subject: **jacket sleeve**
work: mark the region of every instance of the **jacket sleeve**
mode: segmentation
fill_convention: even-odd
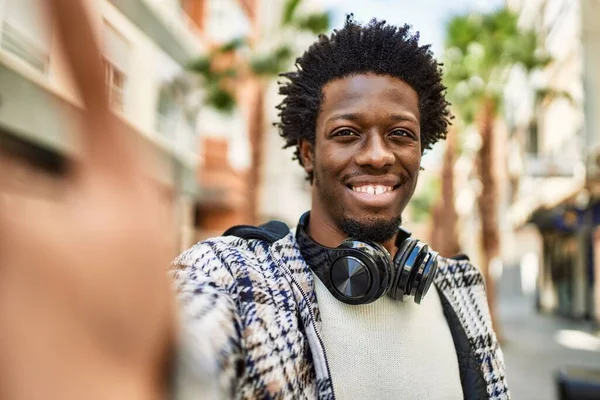
[[[241,341],[241,324],[232,290],[234,283],[233,277],[222,261],[218,258],[210,244],[200,243],[182,254],[173,262],[173,275],[180,307],[180,316],[181,326],[177,360],[174,382],[175,399],[224,399],[233,398],[237,390],[237,384],[244,365]]]
[[[495,333],[493,329],[486,293],[484,278],[482,272],[466,258],[455,259],[441,258],[435,280],[436,286],[441,293],[440,298],[453,338],[457,352],[464,399],[482,399],[505,400],[510,399],[510,393],[507,385],[504,358]]]

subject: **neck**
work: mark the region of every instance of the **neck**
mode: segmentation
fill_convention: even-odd
[[[311,238],[318,243],[324,246],[331,247],[336,247],[344,240],[348,238],[348,235],[332,220],[330,216],[325,213],[319,208],[313,208],[310,213],[310,220],[306,231]],[[385,242],[379,243],[385,247],[393,258],[397,250],[395,244],[396,236],[395,234],[392,238]]]

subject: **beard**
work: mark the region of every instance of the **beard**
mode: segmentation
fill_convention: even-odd
[[[402,218],[400,214],[399,216],[390,219],[386,219],[374,217],[366,217],[359,220],[351,218],[343,218],[339,223],[341,229],[351,238],[361,241],[368,241],[382,243],[392,239],[397,234],[398,229],[402,222]]]

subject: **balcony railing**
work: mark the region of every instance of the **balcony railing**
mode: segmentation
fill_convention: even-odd
[[[157,132],[161,134],[165,138],[171,141],[175,139],[176,135],[175,135],[177,127],[177,122],[175,117],[163,115],[157,112],[156,119],[156,128]]]
[[[165,0],[143,0],[155,10],[157,15],[161,18],[167,27],[177,36],[185,40],[187,44],[197,48],[200,40],[202,36],[200,27],[190,18],[177,2]]]
[[[49,63],[49,53],[41,46],[14,27],[9,22],[5,21],[2,25],[2,40],[1,47],[5,50],[17,56],[29,64],[43,73],[46,73]]]
[[[156,118],[156,129],[159,134],[171,144],[176,151],[180,153],[197,155],[198,149],[198,137],[194,132],[193,128],[182,118],[176,115],[168,116],[157,113]]]
[[[109,103],[113,110],[116,111],[123,112],[124,108],[124,89],[115,85],[109,85]]]
[[[527,154],[525,158],[525,174],[532,177],[574,177],[576,174],[576,168],[582,161],[577,157],[573,157],[553,155],[537,155]]]

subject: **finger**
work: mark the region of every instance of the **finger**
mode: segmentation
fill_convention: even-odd
[[[84,175],[91,172],[101,172],[110,174],[115,179],[131,177],[136,168],[136,153],[133,148],[132,135],[129,129],[112,115],[108,105],[103,64],[100,47],[93,31],[89,15],[93,10],[87,9],[82,0],[50,0],[47,2],[50,14],[56,22],[59,40],[63,45],[68,65],[85,107],[81,124],[82,131],[83,161],[78,172]]]

